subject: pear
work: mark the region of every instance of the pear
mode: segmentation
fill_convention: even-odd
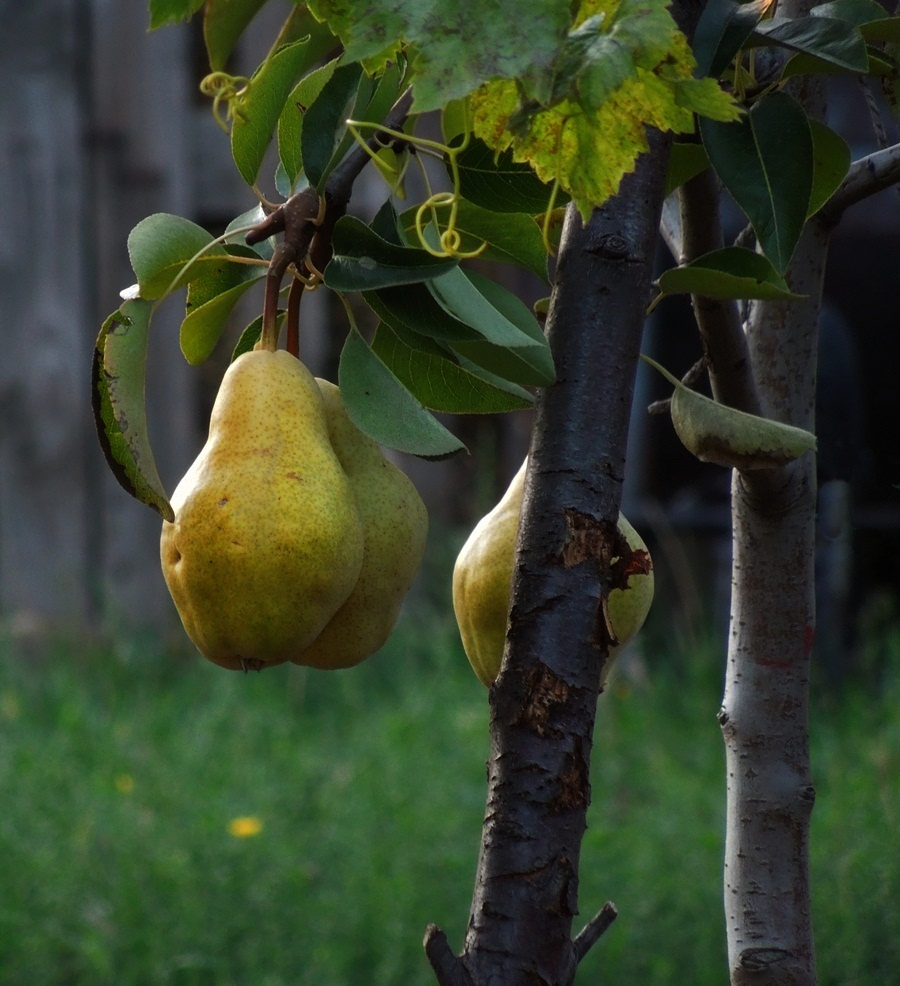
[[[298,664],[330,669],[350,667],[370,656],[382,647],[395,625],[404,598],[419,568],[424,553],[428,524],[426,508],[409,478],[384,456],[378,444],[357,428],[348,415],[338,387],[326,380],[317,379],[325,406],[330,442],[356,494],[364,535],[364,554],[359,578],[349,597],[309,648],[291,660]]]
[[[508,622],[516,540],[522,505],[527,458],[499,502],[475,527],[459,553],[453,570],[453,605],[465,652],[476,675],[489,688],[499,673],[504,649]],[[652,602],[654,587],[652,564],[644,542],[624,516],[619,514],[618,526],[632,550],[646,552],[647,564],[641,571],[628,574],[626,589],[613,588],[609,594],[608,613],[618,644],[610,649],[606,672],[612,661],[643,625]]]
[[[225,372],[212,412],[207,443],[171,496],[175,522],[162,524],[161,559],[165,580],[189,637],[208,659],[229,669],[247,669],[282,663],[307,649],[354,590],[361,569],[364,549],[362,523],[354,490],[331,446],[323,399],[314,378],[298,359],[286,352],[258,349],[239,356]]]

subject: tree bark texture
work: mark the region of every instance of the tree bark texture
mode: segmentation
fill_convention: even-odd
[[[720,719],[726,746],[727,791],[725,877],[725,905],[731,982],[736,986],[811,986],[817,981],[811,921],[808,862],[809,826],[814,797],[809,764],[808,729],[808,680],[815,625],[814,575],[816,479],[812,452],[788,467],[761,475],[735,473],[732,486],[733,548],[732,605],[726,684]],[[762,302],[751,305],[746,332],[762,409],[767,416],[814,431],[817,334],[828,233],[813,220],[802,235],[789,276],[792,290],[807,297],[801,302]]]
[[[570,983],[591,934],[572,942],[572,920],[578,912],[577,887],[580,848],[590,796],[589,770],[594,716],[610,639],[602,603],[616,579],[609,560],[623,551],[617,528],[630,409],[642,330],[648,304],[669,140],[654,133],[650,147],[615,198],[594,213],[585,227],[571,206],[567,215],[547,327],[558,379],[538,395],[513,587],[511,615],[503,668],[491,692],[491,752],[483,840],[462,962],[433,962],[440,981],[558,986]]]

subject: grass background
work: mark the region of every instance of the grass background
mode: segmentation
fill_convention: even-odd
[[[201,660],[132,641],[114,646],[58,645],[41,656],[24,656],[5,645],[0,658],[0,985],[139,986],[158,984],[234,986],[433,984],[421,947],[423,928],[434,920],[459,948],[466,924],[483,814],[487,749],[487,697],[465,661],[452,620],[423,604],[411,607],[385,651],[356,670],[328,674],[289,666],[247,676],[222,671]],[[649,634],[638,673],[616,675],[599,708],[592,778],[594,801],[583,851],[581,906],[585,919],[611,897],[620,917],[579,970],[577,984],[720,986],[727,981],[721,899],[724,752],[715,716],[721,696],[721,655],[710,645],[675,653]],[[900,632],[882,628],[869,656],[881,673],[815,701],[812,740],[817,802],[813,818],[814,913],[821,986],[883,986],[900,982],[900,860],[896,838],[900,811]],[[259,834],[236,838],[228,826],[242,816],[259,820]]]

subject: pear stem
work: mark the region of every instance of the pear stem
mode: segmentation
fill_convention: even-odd
[[[306,287],[301,280],[295,278],[291,283],[288,296],[286,321],[287,333],[285,347],[289,353],[299,359],[300,355],[300,340],[299,325],[300,307]]]
[[[335,223],[346,211],[354,182],[370,158],[367,151],[357,146],[329,177],[324,190],[325,210],[317,191],[309,187],[292,196],[274,210],[245,235],[247,245],[254,245],[282,232],[283,240],[276,247],[267,272],[261,336],[256,348],[274,351],[278,343],[278,299],[284,275],[292,264],[302,266],[302,261],[309,255],[311,270],[323,271],[332,255],[331,241]],[[383,122],[389,130],[397,130],[402,127],[409,113],[412,101],[412,90],[405,90]],[[291,301],[295,290],[293,286],[289,297],[288,348],[295,346],[299,351],[299,327],[295,344],[292,337]],[[377,149],[381,146],[379,129],[366,143]],[[299,294],[294,300],[294,312],[299,306]]]
[[[255,243],[267,237],[259,235],[261,230],[265,230],[267,235],[283,230],[283,241],[276,246],[267,271],[261,336],[258,348],[273,351],[277,348],[278,336],[278,300],[283,278],[289,267],[306,256],[313,237],[316,233],[321,204],[318,194],[311,188],[306,188],[289,199],[253,231]],[[271,222],[277,213],[280,217],[277,221]],[[250,234],[246,238],[250,243]]]

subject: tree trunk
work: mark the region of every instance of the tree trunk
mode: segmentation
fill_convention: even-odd
[[[809,824],[814,798],[809,765],[807,700],[810,658],[814,638],[815,458],[811,452],[790,466],[763,474],[735,473],[732,486],[733,546],[732,609],[726,685],[720,719],[726,746],[727,814],[725,869],[725,903],[731,983],[735,986],[812,986],[816,981],[808,870]],[[814,431],[816,340],[828,236],[823,226],[811,221],[800,240],[789,277],[792,290],[808,296],[802,302],[758,303],[751,306],[746,331],[763,414]]]
[[[491,745],[489,788],[481,851],[464,953],[456,960],[438,929],[430,928],[425,946],[441,983],[565,986],[573,979],[578,962],[610,917],[609,908],[573,942],[570,931],[577,906],[579,853],[590,796],[589,771],[594,715],[610,641],[602,604],[614,582],[609,558],[623,553],[616,534],[629,418],[642,329],[649,297],[669,140],[654,132],[650,147],[615,198],[596,211],[585,228],[571,206],[567,215],[547,328],[558,380],[539,393],[526,486],[506,654],[500,676],[491,691]]]

